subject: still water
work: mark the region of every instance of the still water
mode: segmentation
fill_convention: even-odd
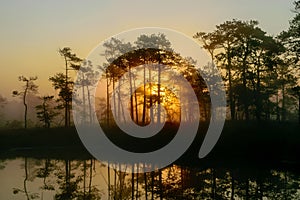
[[[66,158],[62,159],[46,158],[35,158],[28,156],[9,158],[0,160],[0,200],[18,199],[22,200],[31,199],[76,199],[85,200],[92,199],[109,199],[107,200],[119,199],[212,199],[300,199],[300,174],[298,170],[291,170],[277,169],[270,167],[236,167],[207,167],[196,166],[190,167],[174,164],[164,169],[155,172],[134,174],[121,172],[112,168],[107,167],[107,164],[101,162],[94,159],[83,159],[79,160]]]

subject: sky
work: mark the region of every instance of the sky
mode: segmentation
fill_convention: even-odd
[[[129,29],[147,27],[158,27],[176,30],[192,38],[193,34],[199,31],[209,32],[214,30],[215,26],[228,20],[236,19],[245,20],[258,20],[261,28],[269,34],[275,36],[289,27],[288,21],[293,18],[293,0],[193,0],[154,0],[144,1],[140,0],[130,1],[117,0],[107,1],[97,0],[93,1],[65,0],[40,1],[35,0],[11,0],[7,1],[0,1],[0,65],[1,69],[0,78],[0,95],[10,99],[12,91],[21,89],[22,83],[18,81],[18,76],[22,75],[29,76],[38,76],[39,95],[52,95],[54,91],[48,78],[58,72],[63,72],[64,63],[58,52],[59,48],[70,47],[79,57],[84,58],[100,43],[107,38]]]

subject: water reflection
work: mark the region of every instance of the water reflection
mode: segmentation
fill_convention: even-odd
[[[286,170],[278,170],[266,168],[224,168],[208,167],[204,168],[198,167],[186,167],[177,165],[173,165],[158,171],[138,174],[118,171],[117,169],[125,166],[117,166],[110,168],[105,164],[93,159],[74,160],[70,159],[41,159],[26,157],[0,161],[0,199],[52,199],[63,200],[76,199],[80,200],[101,199],[147,199],[218,199],[300,199],[299,180],[300,177],[298,171]]]

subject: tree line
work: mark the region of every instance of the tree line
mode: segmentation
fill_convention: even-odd
[[[285,32],[274,38],[268,35],[259,27],[257,21],[249,21],[231,20],[216,26],[216,30],[208,33],[202,32],[198,32],[193,36],[202,43],[204,48],[210,53],[212,59],[219,67],[222,71],[224,81],[226,85],[228,98],[228,103],[230,110],[230,120],[240,119],[251,120],[249,119],[266,120],[273,119],[285,121],[288,117],[288,113],[292,108],[288,103],[294,104],[294,99],[296,95],[293,90],[296,86],[298,77],[296,75],[298,68],[297,56],[292,55],[289,43],[285,43]]]
[[[164,34],[152,34],[150,35],[140,35],[133,44],[114,38],[103,44],[105,50],[102,55],[107,61],[101,65],[95,68],[91,62],[80,58],[68,47],[59,49],[59,54],[63,58],[65,67],[64,73],[57,73],[48,79],[58,93],[58,98],[53,95],[40,97],[42,103],[36,106],[36,116],[46,127],[50,127],[52,123],[59,115],[63,115],[64,123],[66,127],[72,124],[71,116],[72,102],[72,91],[74,87],[73,77],[71,71],[78,72],[79,68],[83,73],[78,73],[77,82],[80,86],[82,95],[81,101],[83,121],[91,123],[95,122],[91,106],[91,98],[96,98],[96,110],[99,121],[107,125],[114,124],[114,117],[121,121],[126,121],[124,114],[124,109],[129,108],[131,117],[137,124],[144,125],[150,123],[151,119],[160,124],[162,119],[160,108],[150,109],[154,105],[163,104],[167,109],[167,121],[192,120],[192,115],[182,115],[183,110],[193,110],[194,103],[189,101],[189,106],[180,108],[178,101],[174,92],[179,90],[168,90],[161,83],[161,68],[157,67],[156,71],[143,69],[141,81],[129,73],[128,79],[130,86],[125,91],[120,89],[122,84],[121,77],[127,72],[131,72],[136,66],[156,63],[167,65],[179,72],[187,79],[192,86],[197,96],[201,112],[201,119],[209,120],[211,114],[209,92],[199,70],[195,66],[194,58],[184,58],[173,50],[171,43]],[[261,29],[258,22],[254,20],[244,21],[235,19],[219,24],[212,32],[197,32],[193,36],[211,56],[211,64],[214,63],[220,70],[225,84],[228,109],[227,117],[232,120],[274,120],[283,121],[300,119],[299,55],[300,51],[299,33],[300,19],[300,1],[295,1],[295,16],[290,22],[289,28],[276,36],[271,36]],[[13,91],[13,96],[21,96],[24,107],[24,127],[27,127],[28,93],[36,93],[38,88],[34,81],[38,78],[20,76],[18,80],[24,83],[22,91]],[[91,94],[91,86],[97,83],[99,72],[103,74],[103,79],[106,83],[106,92],[105,97],[98,98]],[[130,105],[122,105],[121,99],[130,91]],[[155,81],[159,84],[146,84],[147,80]],[[5,98],[1,97],[1,106],[6,102]],[[142,87],[137,88],[134,92],[135,86],[144,83]],[[171,81],[169,87],[176,83]],[[203,67],[209,69],[209,64]],[[113,111],[109,108],[113,106]]]

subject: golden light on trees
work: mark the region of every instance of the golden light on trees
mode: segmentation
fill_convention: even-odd
[[[106,97],[106,102],[102,100],[102,104],[96,105],[96,109],[101,110],[102,109],[102,119],[98,119],[99,121],[106,122],[103,118],[110,118],[111,123],[114,123],[113,115],[119,117],[118,120],[122,121],[124,109],[127,109],[130,113],[132,120],[137,124],[143,126],[149,124],[153,118],[154,123],[161,121],[164,117],[166,123],[177,124],[182,120],[188,121],[193,119],[193,116],[186,116],[182,119],[181,113],[187,113],[193,110],[193,102],[183,102],[184,107],[180,107],[180,96],[185,95],[186,88],[185,88],[174,78],[172,73],[165,75],[159,75],[158,70],[152,70],[146,69],[138,71],[136,75],[123,75],[127,72],[135,69],[136,64],[132,64],[132,66],[127,66],[123,63],[130,63],[130,61],[122,62],[116,61],[108,67],[107,74],[103,79],[102,83],[106,83],[106,87],[99,88],[97,93],[100,98],[104,94],[108,94],[109,99]],[[179,62],[172,65],[172,69],[181,74],[189,81],[198,97],[197,105],[204,107],[206,107],[201,109],[202,113],[202,119],[206,121],[209,117],[210,107],[209,92],[199,72],[188,62],[182,58],[180,58],[180,62],[176,60],[168,60],[168,62]],[[124,79],[130,83],[124,88],[125,83],[121,80],[120,76],[126,76]],[[159,111],[158,106],[159,105],[164,108],[164,112]],[[125,98],[131,99],[126,103],[122,103]],[[113,112],[109,107],[114,106],[115,110]],[[157,84],[160,82],[164,82],[164,84]],[[132,88],[136,88],[135,92]],[[107,115],[103,115],[104,111]]]

